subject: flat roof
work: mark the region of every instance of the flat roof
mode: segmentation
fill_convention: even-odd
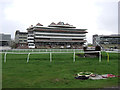
[[[120,34],[113,34],[111,35],[98,35],[101,37],[109,37],[107,38],[112,37],[114,38],[115,37],[120,37]]]
[[[37,26],[33,26],[35,27],[27,28],[27,30],[29,30],[33,29],[38,28],[50,29],[54,29],[55,31],[55,29],[68,30],[86,30],[88,29],[83,29],[71,28],[67,28],[55,27],[49,27]]]
[[[47,27],[57,27],[70,28],[77,28],[71,25],[50,25]]]

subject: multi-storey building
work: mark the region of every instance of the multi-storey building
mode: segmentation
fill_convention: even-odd
[[[64,22],[60,22],[56,24],[55,23],[51,23],[48,27],[44,27],[43,25],[39,23],[35,26],[30,26],[32,27],[27,28],[28,34],[28,47],[31,48],[82,48],[83,45],[86,41],[86,35],[87,31],[86,30],[88,29],[77,29],[77,28],[73,26],[68,24],[64,24]]]
[[[10,46],[11,39],[11,35],[9,34],[0,34],[0,46]]]
[[[100,44],[100,38],[96,33],[94,36],[93,34],[93,38],[92,41],[94,46],[96,46]]]
[[[2,50],[11,49],[10,45],[11,47],[11,34],[2,34],[4,33],[0,34],[0,50]]]
[[[93,35],[93,44],[94,46],[98,45],[102,45],[101,46],[110,48],[113,47],[118,48],[118,46],[120,43],[120,34],[104,35],[99,35],[95,34],[97,35]]]
[[[16,43],[18,48],[27,48],[28,47],[27,42],[28,33],[26,32],[20,32],[18,29],[15,33],[15,43]]]

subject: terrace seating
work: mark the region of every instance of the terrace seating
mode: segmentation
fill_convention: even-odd
[[[28,49],[28,46],[18,46],[17,49]]]

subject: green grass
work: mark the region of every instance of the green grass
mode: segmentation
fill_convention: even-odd
[[[102,62],[97,62],[99,61],[98,58],[81,58],[77,56],[76,57],[76,62],[73,62],[73,54],[53,54],[52,58],[52,62],[49,61],[49,54],[38,54],[30,55],[30,59],[28,64],[26,61],[27,61],[27,55],[21,55],[11,54],[7,54],[7,61],[5,64],[3,61],[2,66],[2,72],[3,74],[2,79],[2,84],[3,88],[101,88],[106,87],[117,86],[118,84],[118,78],[110,78],[103,80],[80,80],[74,79],[76,73],[81,72],[82,70],[82,72],[86,71],[95,73],[100,74],[111,74],[118,75],[118,55],[113,53],[110,54],[110,62],[108,63],[106,59],[106,54],[104,51],[102,54]],[[4,54],[1,55],[4,57]],[[4,60],[4,59],[5,58],[1,59]]]

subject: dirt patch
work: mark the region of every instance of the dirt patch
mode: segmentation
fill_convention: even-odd
[[[84,54],[75,54],[79,57],[88,57],[93,58],[98,57],[98,53],[86,53]]]
[[[84,57],[84,54],[76,54],[76,56],[80,57]]]
[[[55,82],[59,82],[60,80],[56,78],[55,81]]]

